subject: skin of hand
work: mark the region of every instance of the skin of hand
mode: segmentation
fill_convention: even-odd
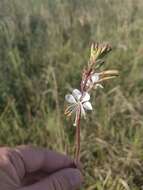
[[[82,176],[80,171],[75,164],[74,161],[67,156],[46,149],[29,146],[22,146],[14,148],[9,148],[5,147],[0,149],[0,189],[5,190],[75,190],[81,187],[82,181]]]

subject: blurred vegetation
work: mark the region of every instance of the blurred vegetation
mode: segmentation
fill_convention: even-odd
[[[114,49],[107,59],[106,68],[118,69],[120,72],[120,77],[111,82],[106,82],[104,90],[100,90],[95,93],[92,98],[94,110],[82,124],[82,142],[81,159],[85,169],[85,190],[141,190],[143,187],[143,10],[143,0],[31,0],[1,0],[0,3],[0,117],[0,146],[7,145],[12,146],[31,143],[40,146],[49,147],[58,151],[72,153],[74,128],[71,122],[67,121],[63,115],[65,94],[73,88],[78,88],[80,79],[81,69],[87,63],[89,56],[89,48],[92,40],[99,42],[107,42],[111,44]]]

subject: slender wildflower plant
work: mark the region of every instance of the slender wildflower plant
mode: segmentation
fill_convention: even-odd
[[[108,79],[112,79],[119,75],[117,70],[111,70],[99,71],[99,70],[104,63],[104,56],[108,54],[111,50],[111,47],[107,44],[102,44],[94,43],[94,41],[91,45],[90,57],[88,63],[84,69],[83,70],[81,79],[80,88],[78,89],[74,89],[71,94],[66,94],[65,98],[68,103],[69,104],[65,110],[65,116],[70,117],[73,113],[75,118],[73,126],[74,125],[76,128],[76,135],[75,142],[76,140],[75,147],[75,161],[78,162],[80,161],[80,124],[81,118],[87,119],[86,118],[86,111],[90,111],[93,109],[91,104],[90,102],[90,98],[91,90],[94,89],[103,88],[103,87],[102,83]]]

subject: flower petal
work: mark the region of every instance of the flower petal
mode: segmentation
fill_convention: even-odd
[[[77,89],[74,89],[72,93],[73,96],[77,101],[80,100],[81,96],[82,96],[81,92]]]
[[[85,92],[83,92],[82,102],[85,102],[90,100],[90,96],[89,93]]]
[[[98,82],[99,78],[99,73],[94,73],[91,77],[92,82],[94,83]]]
[[[84,104],[83,102],[83,107],[87,110],[92,110],[92,106],[90,102],[85,102]]]
[[[77,103],[76,102],[76,101],[72,94],[67,94],[65,97],[66,101],[71,104]]]

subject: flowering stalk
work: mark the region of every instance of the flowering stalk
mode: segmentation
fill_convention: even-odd
[[[69,117],[73,114],[75,114],[75,117],[74,126],[76,126],[76,139],[75,148],[75,160],[77,163],[80,159],[80,122],[82,117],[86,118],[86,112],[84,111],[90,111],[92,110],[92,106],[90,102],[90,93],[92,89],[97,89],[98,87],[103,88],[102,83],[107,80],[112,79],[119,75],[117,70],[109,70],[97,72],[95,71],[101,68],[101,67],[104,63],[103,57],[111,51],[111,47],[110,46],[105,44],[106,45],[96,43],[92,43],[91,47],[90,58],[87,67],[84,68],[82,75],[82,79],[80,85],[80,90],[76,89],[72,90],[72,94],[67,94],[65,97],[66,101],[70,104],[66,109],[65,111],[65,115]]]
[[[81,109],[79,108],[77,121],[76,134],[76,143],[75,141],[76,146],[74,147],[76,147],[75,154],[75,161],[77,164],[80,160],[80,128],[81,114]]]

